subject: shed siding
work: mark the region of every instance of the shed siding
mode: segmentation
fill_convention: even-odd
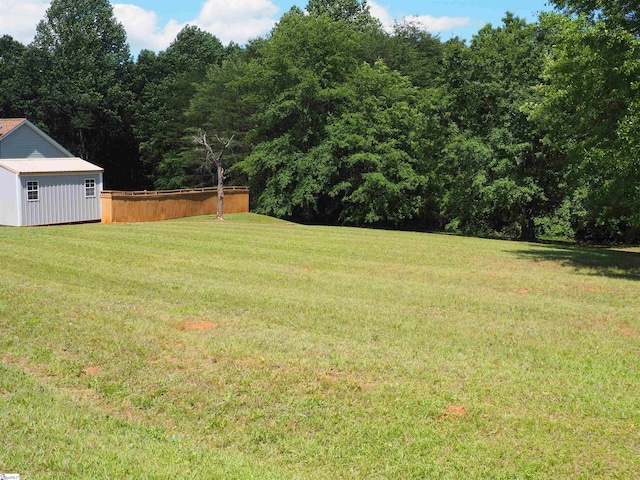
[[[20,175],[21,192],[22,225],[43,225],[101,220],[101,206],[100,193],[102,189],[102,174],[96,173],[49,175]],[[39,191],[39,201],[27,201],[27,181],[38,181]],[[85,198],[85,179],[94,179],[96,186],[96,196],[92,198]]]
[[[0,167],[0,225],[16,226],[20,226],[20,221],[18,207],[18,196],[19,182],[17,176],[13,173]]]
[[[57,148],[27,126],[22,126],[14,131],[0,142],[0,159],[22,159],[45,158],[55,158],[68,157],[67,153]]]

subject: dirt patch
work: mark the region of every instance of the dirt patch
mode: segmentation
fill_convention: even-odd
[[[640,331],[637,330],[627,325],[621,324],[623,325],[617,325],[617,329],[620,334],[625,337],[632,338],[636,338],[640,335]]]
[[[244,367],[251,368],[256,368],[261,366],[265,364],[265,359],[261,357],[246,357],[235,360],[238,364]]]
[[[586,292],[593,293],[606,292],[610,291],[610,289],[600,286],[589,286],[587,287],[583,287],[582,290]]]
[[[340,377],[336,374],[334,373],[327,373],[321,375],[321,380],[331,382],[335,382],[339,381]]]
[[[83,372],[86,375],[94,375],[98,374],[101,370],[101,366],[92,366],[84,369]]]
[[[219,323],[208,321],[197,321],[193,322],[187,322],[180,324],[179,329],[182,330],[199,330],[214,329],[220,327]]]
[[[442,417],[443,419],[455,417],[461,417],[465,416],[467,411],[465,407],[460,405],[449,405],[444,409]]]

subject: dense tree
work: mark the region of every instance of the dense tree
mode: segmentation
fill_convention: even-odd
[[[330,122],[327,128],[329,151],[336,164],[336,176],[329,191],[330,196],[339,200],[340,209],[339,220],[344,223],[361,224],[401,225],[427,223],[435,217],[440,189],[437,173],[440,153],[444,144],[445,136],[439,119],[437,92],[425,93],[412,86],[409,79],[390,69],[380,60],[372,67],[365,63],[355,71],[343,87],[347,104],[344,113]]]
[[[54,0],[40,23],[32,46],[37,52],[40,63],[35,81],[36,89],[41,99],[40,111],[35,112],[35,120],[43,124],[50,134],[76,154],[105,168],[105,182],[108,186],[121,188],[136,186],[138,181],[137,147],[132,130],[132,93],[130,89],[131,60],[124,29],[115,19],[111,4],[106,0]]]
[[[554,14],[543,17],[543,23],[554,44],[545,69],[547,83],[539,89],[541,98],[533,110],[533,117],[550,126],[546,141],[567,154],[570,164],[570,181],[573,225],[580,237],[591,241],[631,240],[636,236],[640,225],[640,169],[638,165],[638,145],[640,138],[640,112],[638,79],[640,75],[640,39],[623,25],[601,20],[596,17],[581,16],[573,17]],[[609,8],[616,3],[611,1],[609,6],[600,13],[608,18],[616,17]]]
[[[335,213],[334,202],[328,202],[326,196],[335,168],[327,152],[320,149],[327,137],[326,127],[330,119],[340,115],[345,109],[344,92],[339,88],[367,57],[366,39],[368,35],[341,19],[336,20],[326,15],[306,15],[298,9],[294,8],[281,19],[268,41],[258,46],[256,56],[245,69],[244,83],[249,87],[248,97],[259,106],[252,118],[254,126],[247,135],[256,148],[239,166],[249,177],[255,195],[257,208],[262,212],[282,216],[310,219],[333,218]]]
[[[25,84],[23,74],[25,61],[27,53],[27,48],[8,35],[5,35],[0,38],[0,118],[12,117],[21,115],[21,97],[25,90],[28,86]]]
[[[246,176],[233,166],[252,152],[254,144],[248,134],[257,126],[254,117],[260,107],[255,95],[256,87],[251,80],[255,76],[257,65],[250,60],[255,58],[256,48],[263,40],[253,42],[241,50],[231,46],[229,54],[220,64],[213,65],[207,73],[205,80],[197,85],[196,91],[186,112],[190,124],[211,132],[217,132],[222,137],[230,138],[234,134],[234,142],[225,153],[226,179],[231,184],[247,184]]]
[[[404,76],[410,78],[414,86],[426,88],[435,86],[440,78],[444,55],[444,47],[439,38],[426,31],[417,25],[409,23],[403,23],[394,25],[394,33],[387,38],[380,53],[389,67],[400,72]]]
[[[415,228],[446,228],[469,234],[517,236],[526,240],[555,233],[595,241],[634,240],[640,231],[640,42],[639,6],[626,0],[551,0],[561,13],[543,15],[533,25],[508,13],[500,26],[485,25],[469,43],[456,38],[444,42],[413,24],[400,24],[387,34],[362,0],[309,0],[305,12],[294,6],[266,37],[224,48],[217,38],[195,27],[186,27],[164,52],[141,51],[135,65],[131,60],[123,28],[115,20],[108,0],[54,0],[37,30],[35,41],[27,47],[7,36],[0,38],[0,116],[28,116],[76,154],[105,167],[108,187],[175,188],[208,185],[219,179],[203,173],[191,140],[198,127],[234,140],[224,154],[231,183],[249,181],[256,211],[308,221]]]
[[[614,25],[632,33],[637,36],[640,35],[640,6],[637,1],[627,0],[551,0],[551,3],[568,14],[573,14],[584,15],[592,21],[603,21],[610,26]]]
[[[335,21],[341,21],[347,23],[350,27],[362,30],[375,29],[380,26],[379,22],[371,16],[369,7],[366,0],[309,0],[306,9],[309,14],[313,16],[325,15]]]
[[[135,129],[140,141],[140,151],[141,159],[148,182],[158,188],[178,188],[191,186],[198,181],[191,177],[196,163],[190,143],[190,129],[195,125],[189,125],[185,114],[196,91],[196,86],[205,79],[207,70],[213,65],[220,63],[225,54],[225,49],[216,37],[193,26],[187,26],[177,36],[170,46],[158,55],[148,52],[142,51],[135,68],[138,94]]]
[[[300,219],[354,224],[407,225],[411,221],[427,221],[437,209],[436,166],[443,133],[434,100],[439,95],[430,95],[413,86],[409,79],[390,69],[381,61],[369,64],[368,39],[377,38],[379,31],[364,30],[351,22],[352,15],[328,15],[324,10],[308,16],[293,8],[281,21],[268,40],[258,48],[257,55],[244,69],[244,82],[253,86],[248,97],[258,106],[252,118],[254,125],[247,134],[256,145],[250,155],[238,165],[249,178],[255,195],[255,206],[260,212]]]
[[[464,46],[454,42],[446,46],[447,62],[444,73],[452,99],[453,120],[456,124],[456,132],[447,151],[450,157],[447,192],[442,209],[452,228],[472,233],[504,232],[530,240],[535,238],[536,220],[545,216],[559,203],[557,188],[560,181],[554,163],[561,159],[543,145],[539,125],[530,121],[524,108],[532,99],[535,87],[540,83],[546,45],[538,27],[508,13],[499,27],[484,26],[474,38],[468,51]]]

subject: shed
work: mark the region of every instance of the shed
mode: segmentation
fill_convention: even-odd
[[[97,221],[101,220],[101,205],[100,194],[103,183],[103,169],[82,159],[74,157],[71,153],[25,119],[0,119],[0,225],[17,226],[47,225],[52,224]]]
[[[74,157],[74,155],[67,150],[28,120],[24,118],[12,118],[8,119],[0,119],[0,159],[54,158],[67,157]]]

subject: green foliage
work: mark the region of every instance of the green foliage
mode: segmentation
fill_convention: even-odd
[[[469,138],[462,134],[455,134],[452,138],[445,151],[445,167],[451,178],[445,186],[445,193],[442,201],[443,215],[448,221],[446,228],[453,231],[471,235],[489,235],[494,232],[491,220],[490,198],[487,198],[487,187],[488,181],[485,167],[491,163],[492,153],[482,140],[476,137]]]
[[[0,118],[7,118],[19,116],[21,99],[22,95],[26,94],[25,89],[29,87],[26,85],[22,76],[23,71],[23,67],[27,53],[27,48],[8,35],[3,35],[0,39]]]
[[[228,184],[250,184],[256,211],[305,221],[412,228],[441,228],[472,235],[497,235],[532,240],[538,236],[572,238],[596,242],[640,241],[640,85],[640,23],[637,4],[623,0],[552,0],[561,13],[542,15],[539,22],[529,23],[507,12],[500,26],[484,25],[468,44],[456,37],[444,42],[413,24],[398,24],[390,34],[373,18],[366,0],[310,0],[304,12],[296,6],[286,13],[268,36],[225,48],[215,36],[188,25],[164,52],[143,51],[132,63],[123,28],[116,22],[107,0],[54,0],[39,28],[34,43],[27,48],[7,36],[0,38],[0,116],[28,116],[73,152],[105,167],[108,187],[177,188],[210,184],[211,179],[199,175],[189,134],[200,128],[234,140],[225,159]]]
[[[638,90],[637,79],[640,75],[640,41],[632,32],[603,20],[597,20],[582,16],[573,18],[561,15],[545,15],[542,23],[553,40],[554,46],[545,68],[547,83],[539,88],[540,99],[533,110],[533,116],[550,126],[545,143],[554,145],[566,154],[570,162],[570,182],[582,203],[582,214],[572,219],[579,237],[593,241],[633,241],[640,223],[639,206],[640,172],[638,168]]]
[[[328,222],[332,220],[331,214],[335,214],[336,207],[327,194],[336,176],[336,165],[326,145],[321,145],[306,152],[298,150],[289,135],[285,134],[278,138],[260,143],[251,154],[238,165],[250,178],[252,187],[260,192],[255,202],[256,211],[269,212],[277,217],[292,218],[299,218],[307,221],[320,218]]]
[[[535,238],[535,219],[550,212],[563,200],[558,189],[562,179],[561,158],[542,143],[543,126],[528,119],[526,107],[533,97],[535,87],[541,82],[544,53],[548,46],[538,27],[508,13],[499,27],[485,26],[475,35],[469,49],[459,42],[450,42],[445,45],[445,81],[452,98],[452,118],[456,125],[451,143],[447,148],[447,185],[442,210],[450,228],[461,232],[482,234],[499,233],[531,240]]]
[[[248,60],[243,69],[243,80],[237,83],[227,82],[234,92],[244,91],[243,99],[254,106],[253,127],[246,133],[256,147],[238,166],[250,179],[257,211],[285,217],[354,224],[407,225],[412,221],[423,222],[432,219],[438,193],[436,177],[438,149],[442,144],[443,133],[438,116],[437,93],[420,92],[409,80],[380,62],[368,64],[367,40],[378,38],[379,32],[360,28],[341,16],[329,15],[321,9],[308,16],[295,8],[282,18],[269,40],[257,46],[255,57]]]
[[[310,15],[315,16],[325,15],[334,21],[345,22],[351,27],[363,30],[375,29],[380,27],[379,21],[373,18],[370,13],[370,9],[366,0],[309,0],[306,10]]]
[[[249,60],[254,54],[253,50],[259,41],[244,49],[229,49],[229,55],[219,64],[213,65],[206,74],[206,79],[196,86],[196,91],[185,114],[190,125],[196,125],[208,132],[216,132],[220,137],[229,138],[233,135],[234,141],[225,152],[225,183],[232,185],[247,185],[247,179],[240,169],[233,166],[252,152],[254,146],[248,134],[255,126],[254,116],[259,108],[255,97],[252,72],[257,66]]]
[[[204,177],[197,172],[198,159],[194,151],[186,146],[188,141],[180,139],[179,144],[185,143],[185,147],[181,147],[178,151],[169,151],[163,155],[161,161],[155,166],[154,183],[154,187],[159,190],[163,190],[180,189],[207,186],[213,186],[209,176]]]
[[[132,130],[132,110],[133,94],[130,87],[132,65],[124,29],[115,19],[111,4],[106,0],[54,0],[42,21],[38,24],[36,36],[32,45],[34,59],[39,63],[32,85],[39,98],[38,109],[25,111],[33,120],[43,125],[53,137],[75,154],[104,167],[107,172],[105,179],[107,186],[121,188],[137,184],[137,147]]]
[[[198,127],[188,121],[186,114],[197,87],[206,77],[206,73],[209,68],[220,63],[225,55],[225,49],[216,37],[193,26],[186,26],[166,50],[157,55],[145,51],[138,60],[135,73],[137,78],[139,97],[136,109],[136,133],[141,140],[140,145],[141,159],[148,181],[158,188],[177,188],[187,186],[197,186],[202,180],[193,177],[195,163],[193,157],[188,151],[191,147],[190,143],[184,140],[191,128]]]
[[[444,58],[444,47],[440,40],[435,36],[415,25],[403,23],[395,25],[393,34],[388,36],[382,47],[381,54],[389,68],[399,71],[403,75],[409,78],[414,86],[424,88],[437,86],[441,77]]]
[[[439,191],[436,181],[437,159],[443,132],[440,128],[435,94],[430,98],[411,85],[408,79],[391,70],[382,62],[378,62],[372,67],[364,63],[343,87],[347,101],[346,113],[328,123],[327,130],[332,156],[336,160],[338,179],[329,194],[340,201],[342,209],[338,219],[344,223],[402,225],[411,220],[424,220],[429,208],[436,204]]]
[[[237,166],[246,174],[256,195],[256,206],[261,211],[283,216],[303,218],[335,218],[333,202],[326,196],[335,178],[336,168],[325,143],[327,136],[326,127],[330,120],[345,111],[345,92],[339,89],[364,59],[365,35],[342,21],[335,21],[325,15],[309,16],[294,8],[281,19],[268,41],[257,45],[255,57],[248,60],[241,83],[235,87],[243,90],[246,103],[255,105],[247,138],[256,146],[251,154]]]
[[[637,37],[640,33],[640,8],[637,2],[628,0],[550,0],[553,5],[567,13],[572,14],[585,15],[591,20],[601,21],[610,26],[616,26],[632,33]]]

